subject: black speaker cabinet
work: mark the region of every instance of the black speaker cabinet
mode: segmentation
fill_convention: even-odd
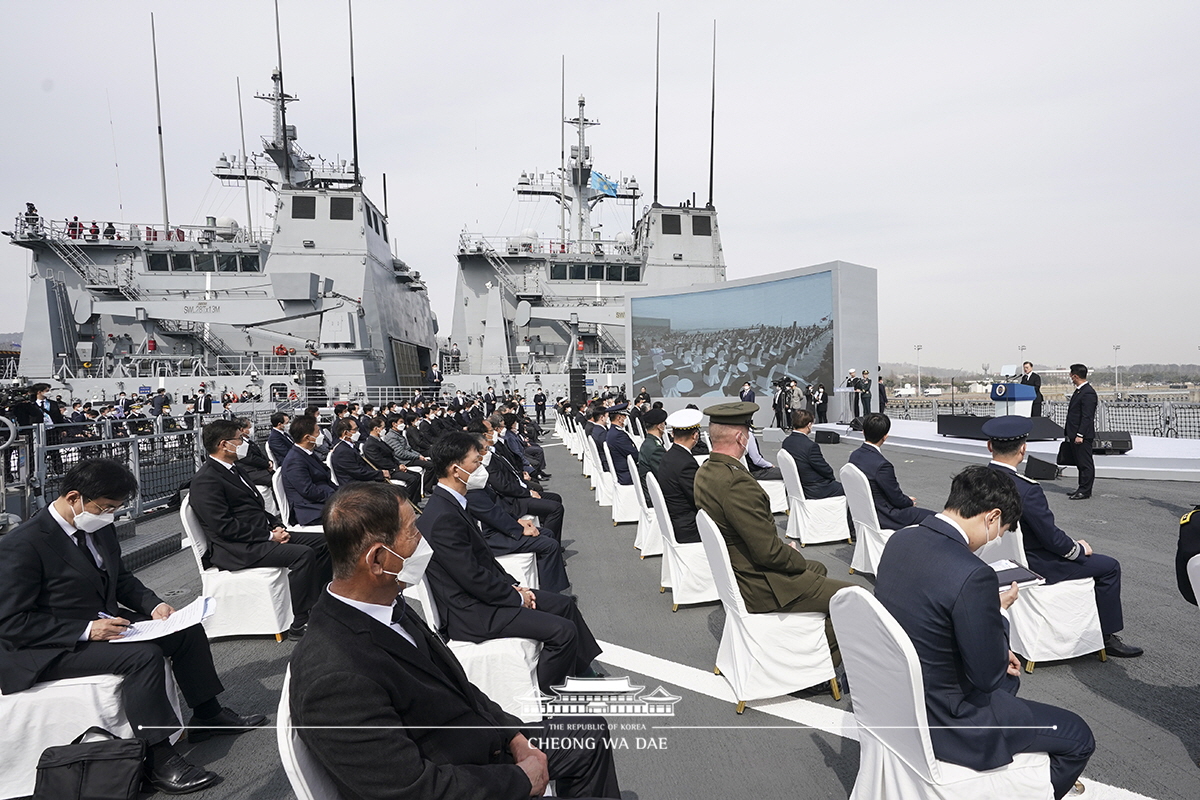
[[[840,443],[840,434],[836,431],[819,429],[815,431],[815,441],[820,444],[836,444]]]
[[[570,402],[578,408],[587,403],[586,372],[584,369],[570,369],[569,386],[569,394]]]
[[[1093,453],[1105,455],[1122,454],[1129,452],[1133,446],[1130,432],[1097,432],[1093,444]]]
[[[1042,460],[1036,457],[1029,456],[1025,468],[1025,476],[1035,480],[1054,480],[1057,478],[1058,468],[1056,464]]]

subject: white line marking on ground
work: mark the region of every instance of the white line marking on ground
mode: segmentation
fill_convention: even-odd
[[[710,670],[702,670],[601,640],[600,645],[604,652],[597,660],[616,669],[626,670],[729,703],[731,716],[737,701],[727,681]],[[747,707],[784,720],[846,738],[858,740],[857,727],[852,713],[813,702],[789,697],[747,702]],[[1147,796],[1092,780],[1085,775],[1082,779],[1086,787],[1086,796],[1092,800],[1153,800]],[[714,726],[716,728],[727,729],[734,726]]]

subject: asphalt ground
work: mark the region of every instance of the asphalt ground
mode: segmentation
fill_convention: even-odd
[[[790,723],[753,706],[739,717],[730,702],[669,682],[670,675],[711,675],[724,618],[718,603],[671,609],[671,595],[658,592],[659,558],[640,559],[633,545],[635,525],[612,526],[608,509],[597,507],[577,461],[560,445],[547,447],[552,490],[561,494],[568,509],[564,534],[573,589],[597,639],[674,662],[652,676],[604,665],[605,672],[651,690],[660,685],[680,698],[668,730],[651,720],[612,718],[614,734],[629,746],[614,753],[625,798],[767,797],[847,798],[857,771],[859,748],[853,739]],[[1061,528],[1122,562],[1127,640],[1147,649],[1143,658],[1102,662],[1093,656],[1038,665],[1033,675],[1022,675],[1021,696],[1066,707],[1083,716],[1095,733],[1098,748],[1083,777],[1159,800],[1192,800],[1200,795],[1200,666],[1194,656],[1200,625],[1200,614],[1177,594],[1173,565],[1178,518],[1196,502],[1197,484],[1098,479],[1091,501],[1067,501],[1073,486],[1051,481],[1045,488]],[[181,746],[188,758],[224,776],[224,782],[196,798],[284,798],[293,796],[279,761],[273,728]],[[265,712],[274,721],[283,672],[293,644],[266,638],[214,640],[213,657],[227,689],[220,699],[240,712]],[[892,453],[900,482],[925,507],[939,508],[962,461]],[[183,551],[140,571],[139,577],[178,608],[199,594],[200,582],[191,552]],[[868,578],[848,574],[852,546],[842,543],[805,547],[804,555],[824,562],[832,575],[869,587]],[[852,697],[835,702],[827,694],[791,704],[820,712],[808,703],[850,712]],[[825,456],[835,469],[844,464],[854,445],[823,445]],[[767,431],[763,450],[768,455],[778,450],[779,431]],[[178,517],[166,516],[145,526],[178,526]],[[776,517],[782,534],[786,516]],[[1101,798],[1103,786],[1090,794]]]

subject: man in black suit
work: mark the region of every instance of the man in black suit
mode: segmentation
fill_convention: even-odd
[[[163,407],[171,405],[171,397],[166,392],[165,388],[159,388],[151,400],[150,411],[150,416],[161,416]]]
[[[881,448],[890,430],[890,418],[883,414],[873,413],[863,418],[864,445],[850,454],[848,461],[862,471],[870,483],[874,502],[881,528],[895,530],[917,524],[936,512],[915,506],[915,498],[904,494],[897,480],[894,467],[882,453]]]
[[[253,487],[239,462],[245,446],[244,433],[235,422],[212,420],[203,429],[204,447],[209,456],[192,479],[189,503],[209,541],[209,549],[203,558],[205,566],[231,571],[257,567],[286,567],[289,571],[289,584],[294,617],[289,638],[298,638],[303,635],[310,611],[322,588],[331,578],[330,558],[323,536],[318,533],[289,533],[277,517],[267,512],[261,494]]]
[[[431,549],[414,527],[412,509],[385,485],[360,484],[343,488],[330,503],[323,523],[334,560],[335,579],[314,609],[309,635],[296,647],[291,660],[290,711],[300,737],[331,778],[341,797],[368,800],[403,797],[515,800],[542,795],[548,781],[554,779],[558,797],[621,797],[610,749],[600,746],[609,733],[603,717],[559,718],[529,725],[507,713],[469,682],[454,655],[405,603],[400,590],[422,579]],[[587,746],[564,749],[561,745],[571,739],[590,741]]]
[[[467,432],[483,436],[489,442],[494,456],[488,463],[488,487],[495,492],[500,501],[513,517],[518,518],[528,515],[539,517],[543,527],[548,528],[556,540],[561,541],[565,511],[561,496],[538,488],[513,466],[496,424],[503,425],[503,420],[492,417],[472,423]]]
[[[1073,364],[1070,368],[1070,378],[1076,389],[1070,399],[1066,417],[1065,439],[1073,448],[1075,461],[1078,471],[1078,488],[1068,499],[1087,499],[1091,497],[1095,475],[1093,444],[1096,435],[1095,418],[1098,405],[1098,398],[1095,390],[1087,380],[1088,368],[1082,364]]]
[[[212,396],[208,395],[204,388],[200,388],[194,402],[194,411],[198,416],[211,415],[213,408]]]
[[[1107,654],[1117,657],[1136,657],[1142,655],[1142,648],[1126,643],[1117,635],[1124,627],[1121,597],[1121,566],[1115,558],[1094,552],[1086,540],[1074,540],[1057,526],[1040,483],[1016,471],[1026,455],[1026,439],[1032,429],[1031,418],[1009,415],[995,418],[984,424],[982,432],[989,437],[988,446],[993,458],[989,466],[1012,479],[1022,502],[1020,529],[1029,568],[1046,579],[1047,584],[1084,578],[1094,578],[1096,603]]]
[[[1041,389],[1042,383],[1042,379],[1040,375],[1033,371],[1033,364],[1029,361],[1023,362],[1023,373],[1020,377],[1019,382],[1024,385],[1032,386],[1035,390],[1035,398],[1033,402],[1031,413],[1032,417],[1042,417],[1043,397]]]
[[[197,742],[218,734],[236,734],[267,721],[263,715],[240,716],[217,702],[223,687],[215,670],[206,636],[199,624],[149,642],[112,643],[140,620],[168,618],[175,610],[145,586],[123,564],[113,522],[114,515],[138,489],[136,479],[122,463],[106,459],[93,459],[80,462],[63,477],[59,496],[51,505],[0,539],[0,691],[8,695],[47,681],[103,674],[122,674],[121,703],[136,736],[147,742],[146,776],[155,789],[174,794],[193,792],[216,783],[220,777],[186,761],[170,744],[169,735],[181,725],[166,694],[164,658],[171,658],[171,668],[186,702],[193,710],[188,740]]]
[[[1200,506],[1196,506],[1181,517],[1176,559],[1177,585],[1183,598],[1192,605],[1197,605],[1197,599],[1195,591],[1187,571],[1187,565],[1191,558],[1200,554],[1200,512]]]
[[[487,415],[491,415],[496,411],[497,401],[497,397],[492,386],[488,386],[484,395],[485,410]]]
[[[1016,698],[1021,664],[1009,648],[1006,623],[1000,612],[1017,600],[1017,585],[999,594],[995,571],[973,553],[1014,527],[1021,515],[1021,503],[1013,482],[998,472],[981,465],[968,466],[954,478],[945,510],[891,536],[879,564],[875,596],[906,631],[920,660],[932,747],[936,758],[982,772],[1009,764],[1016,753],[1048,752],[1055,798],[1062,798],[1072,789],[1096,746],[1089,727],[1078,715],[1060,708]]]
[[[362,459],[367,466],[376,468],[385,474],[388,480],[397,485],[402,486],[408,498],[415,505],[420,501],[422,480],[416,472],[409,472],[406,465],[400,462],[391,448],[383,439],[386,422],[383,417],[370,418],[368,434],[361,442]]]
[[[539,387],[533,397],[535,408],[536,423],[540,424],[546,424],[546,407],[547,397],[543,389]]]
[[[358,430],[358,421],[347,415],[333,424],[333,449],[329,451],[329,466],[339,486],[348,483],[382,483],[388,479],[388,475],[381,469],[377,469],[366,462],[357,450],[362,437]]]
[[[434,447],[432,462],[439,479],[416,526],[433,547],[435,555],[429,569],[430,585],[438,604],[444,631],[451,639],[476,642],[511,637],[539,640],[544,646],[538,660],[538,681],[542,691],[548,693],[568,676],[594,677],[591,662],[601,652],[572,597],[522,587],[499,565],[467,509],[466,491],[473,472],[482,464],[484,455],[478,439],[473,434],[456,432],[445,435]]]
[[[298,418],[292,422],[289,432],[296,444],[285,458],[282,469],[282,485],[296,525],[313,525],[318,523],[325,503],[338,488],[333,484],[329,469],[314,451],[319,435],[316,417],[305,415]],[[284,524],[293,524],[291,520],[284,520]]]
[[[805,499],[821,499],[844,496],[844,490],[832,468],[824,458],[819,445],[810,438],[814,417],[809,411],[801,409],[792,413],[792,433],[783,440],[782,448],[791,455],[796,465]]]
[[[276,469],[281,469],[288,452],[295,444],[287,431],[290,421],[290,416],[283,412],[276,412],[271,415],[270,421],[272,428],[268,436],[268,449]]]
[[[639,454],[638,449],[625,429],[628,417],[627,413],[628,405],[623,403],[609,407],[608,411],[611,424],[605,435],[605,442],[608,446],[613,462],[611,469],[615,476],[617,483],[621,485],[633,486],[633,477],[630,472],[628,465],[627,457],[632,455],[636,464]]]
[[[255,440],[253,434],[253,424],[249,417],[239,417],[235,421],[246,445],[246,454],[239,459],[239,465],[253,485],[271,487],[272,469],[272,464],[261,446]]]
[[[663,494],[667,513],[671,521],[676,541],[681,544],[701,541],[696,519],[698,509],[694,496],[694,482],[698,466],[692,451],[699,439],[703,415],[698,409],[685,409],[672,413],[665,422],[672,428],[672,444],[662,456],[656,476]]]

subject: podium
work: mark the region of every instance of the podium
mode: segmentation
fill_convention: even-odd
[[[1034,387],[1018,383],[992,383],[990,397],[995,403],[995,417],[1013,415],[1031,417],[1033,403],[1036,398],[1036,391]]]
[[[841,400],[838,404],[838,424],[848,425],[854,419],[853,410],[853,397],[858,391],[857,389],[843,386],[839,386],[834,388],[835,397],[840,396]]]

